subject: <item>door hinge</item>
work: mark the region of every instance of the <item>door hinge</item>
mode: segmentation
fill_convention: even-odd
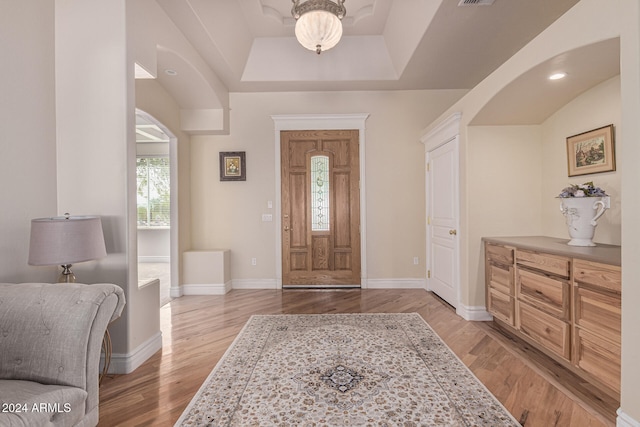
[[[430,215],[427,219],[427,225],[430,225],[431,224],[431,220]]]
[[[431,271],[429,270],[427,270],[427,278],[431,278]]]
[[[429,172],[430,172],[430,163],[427,163],[426,166],[426,171]]]

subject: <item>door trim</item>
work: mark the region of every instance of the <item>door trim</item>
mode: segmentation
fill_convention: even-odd
[[[282,254],[281,195],[281,170],[280,147],[280,132],[287,130],[348,130],[353,129],[359,131],[359,154],[360,168],[359,172],[360,186],[360,237],[361,289],[367,288],[366,271],[366,228],[365,177],[365,122],[370,113],[360,113],[358,114],[325,114],[275,115],[270,116],[274,120],[275,128],[275,219],[276,289],[282,289]]]
[[[419,139],[425,146],[425,165],[429,164],[431,153],[438,148],[448,143],[454,143],[455,162],[459,165],[459,132],[462,115],[458,112],[453,114],[445,119],[427,134]],[[456,312],[460,314],[461,305],[460,254],[462,242],[462,238],[460,236],[454,254],[457,270],[454,274],[455,278],[454,283],[456,295]],[[459,167],[454,180],[454,199],[457,200],[456,207],[457,224],[455,224],[456,230],[460,231],[460,192],[459,188],[460,172]],[[430,227],[427,223],[426,238],[427,270],[431,269],[431,249],[432,243],[430,237]],[[430,172],[426,170],[425,177],[425,191],[427,192],[425,200],[428,204],[429,196],[428,192],[430,187]],[[425,221],[431,209],[427,206],[425,212]],[[427,286],[427,290],[430,290],[430,281],[428,276],[426,280]]]

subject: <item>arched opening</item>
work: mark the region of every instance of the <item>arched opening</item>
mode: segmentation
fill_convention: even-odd
[[[137,244],[138,284],[140,288],[158,280],[160,292],[160,307],[171,300],[171,287],[177,287],[177,259],[175,255],[177,242],[177,193],[175,148],[176,138],[167,128],[150,115],[140,110],[136,110],[136,160]]]

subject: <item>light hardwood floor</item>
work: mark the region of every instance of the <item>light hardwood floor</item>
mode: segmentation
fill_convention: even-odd
[[[455,353],[519,421],[526,427],[568,427],[613,426],[618,405],[613,399],[598,394],[556,364],[547,362],[528,346],[505,337],[489,323],[463,321],[452,308],[431,293],[416,289],[399,290],[285,290],[234,290],[223,296],[187,296],[175,299],[161,309],[161,325],[163,336],[163,348],[131,374],[105,377],[100,390],[100,426],[172,426],[178,418],[200,386],[251,315],[256,314],[403,312],[417,312],[425,319]]]

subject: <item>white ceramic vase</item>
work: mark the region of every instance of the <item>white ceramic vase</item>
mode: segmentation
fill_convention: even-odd
[[[597,246],[592,241],[597,223],[597,220],[603,215],[607,208],[606,204],[602,201],[602,197],[571,197],[569,198],[561,198],[560,209],[565,217],[569,233],[571,239],[567,244],[573,246]]]

